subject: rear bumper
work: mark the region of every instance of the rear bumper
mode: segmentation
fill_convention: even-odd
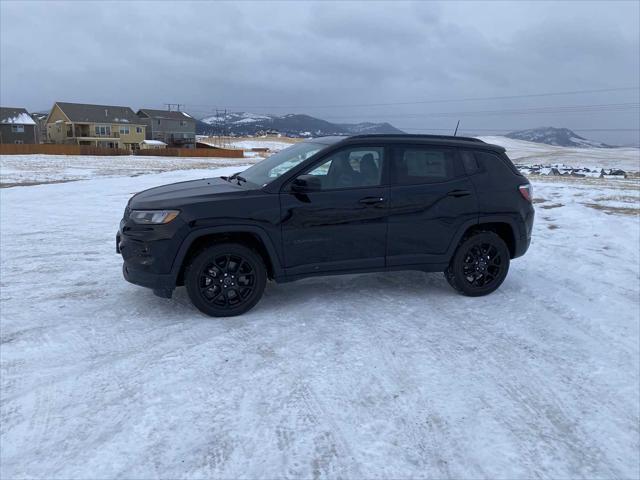
[[[171,298],[173,290],[175,289],[175,278],[170,274],[158,274],[132,268],[125,263],[123,265],[123,277],[130,283],[152,289],[155,295],[165,298]]]
[[[529,247],[531,242],[533,226],[535,216],[535,212],[534,207],[530,205],[523,216],[522,221],[520,225],[520,241],[516,242],[516,249],[515,253],[514,258],[520,257],[526,253]]]

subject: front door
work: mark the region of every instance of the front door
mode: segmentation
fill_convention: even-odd
[[[311,177],[313,187],[306,191],[293,191],[293,182],[285,186],[281,194],[282,230],[283,246],[287,276],[319,272],[338,272],[342,270],[384,269],[386,244],[386,220],[388,187],[384,186],[385,150],[382,146],[345,147],[330,154],[302,174],[306,178]]]
[[[473,185],[464,172],[455,148],[424,145],[396,145],[393,151],[393,157],[390,167],[391,183],[389,205],[387,263],[389,267],[430,263],[440,263],[447,260],[445,255],[451,246],[456,234],[464,225],[477,219],[477,199]]]

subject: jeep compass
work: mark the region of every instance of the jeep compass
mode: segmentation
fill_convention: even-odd
[[[310,276],[400,270],[443,271],[447,281],[456,291],[469,296],[487,295],[497,289],[506,277],[511,260],[524,254],[529,247],[534,216],[531,183],[512,165],[503,148],[474,138],[427,135],[361,135],[346,137],[321,137],[300,142],[235,175],[187,181],[154,188],[135,194],[127,204],[116,239],[117,249],[124,259],[123,272],[127,281],[150,288],[159,296],[170,298],[175,287],[184,285],[194,306],[211,316],[234,316],[248,311],[260,300],[267,281],[286,282]]]

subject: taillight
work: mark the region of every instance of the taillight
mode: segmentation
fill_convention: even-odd
[[[523,184],[525,185],[521,185],[518,187],[520,192],[524,199],[530,202],[532,202],[532,197],[533,193],[532,186],[529,184]]]

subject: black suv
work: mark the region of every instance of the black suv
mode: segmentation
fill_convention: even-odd
[[[474,138],[418,135],[362,135],[346,137],[323,137],[300,142],[233,176],[194,180],[153,188],[134,195],[127,204],[117,237],[117,251],[124,256],[123,274],[129,282],[151,288],[159,296],[170,298],[175,287],[185,285],[192,301],[199,310],[213,316],[233,316],[247,311],[260,300],[268,278],[282,283],[310,276],[398,270],[442,271],[450,285],[465,295],[478,296],[493,292],[505,280],[511,259],[524,255],[530,243],[534,214],[529,181],[519,173],[500,146],[491,145]]]

